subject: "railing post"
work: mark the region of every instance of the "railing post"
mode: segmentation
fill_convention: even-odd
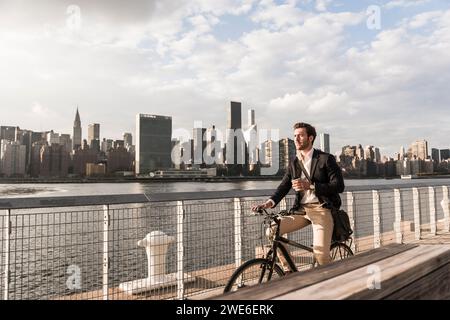
[[[394,229],[394,230],[396,237],[396,243],[397,243],[401,244],[403,240],[401,224],[402,219],[401,202],[401,194],[399,189],[394,189],[395,214]]]
[[[429,199],[430,219],[430,231],[432,235],[436,235],[437,230],[436,219],[435,197],[435,193],[434,188],[430,186],[429,188],[428,186],[429,194]]]
[[[10,238],[12,230],[11,215],[11,210],[10,209],[6,210],[5,209],[6,213],[4,220],[4,227],[5,225],[4,232],[5,247],[4,280],[4,286],[3,299],[5,300],[9,300],[9,288],[10,272],[9,267],[10,269]]]
[[[356,235],[355,222],[354,203],[354,197],[352,192],[346,192],[347,196],[347,211],[349,216],[351,227],[354,232],[353,235],[354,235],[353,238],[354,241],[352,241],[351,248],[354,253],[356,252]]]
[[[183,228],[185,211],[184,208],[184,201],[177,201],[177,299],[182,300],[184,299],[185,292],[184,281],[184,248],[183,237],[184,233]]]
[[[241,223],[242,213],[241,202],[239,198],[234,198],[234,232],[235,254],[235,263],[236,267],[239,267],[242,263],[242,230]]]
[[[279,206],[280,210],[285,210],[287,209],[287,205],[286,198],[285,196],[279,203]],[[283,234],[282,236],[286,238],[290,237],[289,236],[288,234]]]
[[[420,204],[419,193],[418,188],[412,188],[413,194],[413,200],[414,220],[415,240],[420,240],[421,235],[420,208]]]
[[[373,216],[374,244],[374,248],[379,248],[381,244],[380,233],[380,218],[379,201],[380,199],[379,194],[377,190],[372,190],[373,200]]]
[[[444,232],[450,232],[450,217],[449,210],[450,212],[449,206],[448,187],[446,186],[442,186],[443,194],[443,200],[441,201],[441,205],[443,209],[444,215]]]
[[[104,205],[103,208],[103,247],[103,255],[102,286],[103,300],[109,300],[109,268],[110,264],[109,257],[109,230],[110,222],[109,205]]]

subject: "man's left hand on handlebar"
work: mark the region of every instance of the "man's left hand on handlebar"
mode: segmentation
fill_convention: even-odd
[[[262,210],[263,209],[273,208],[272,207],[272,203],[271,201],[267,201],[264,203],[252,206],[251,210],[254,212],[258,212]]]

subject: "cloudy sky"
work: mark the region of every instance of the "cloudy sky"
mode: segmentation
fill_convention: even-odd
[[[418,139],[427,139],[431,147],[450,148],[450,0],[393,0],[389,1],[333,0],[106,0],[0,0],[0,123],[38,131],[52,129],[60,133],[71,133],[77,104],[79,106],[85,139],[88,123],[101,123],[101,137],[119,139],[124,131],[135,132],[135,114],[144,113],[173,116],[173,128],[191,129],[196,121],[202,121],[204,126],[226,127],[226,108],[231,100],[243,102],[243,122],[247,124],[247,109],[256,109],[256,120],[259,128],[279,129],[281,136],[292,136],[292,123],[299,121],[310,122],[321,132],[330,133],[333,154],[345,144],[373,145],[380,148],[383,155],[393,156],[396,151]]]

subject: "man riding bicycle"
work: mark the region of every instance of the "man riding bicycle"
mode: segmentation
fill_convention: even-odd
[[[339,194],[343,192],[345,187],[341,170],[336,161],[334,155],[312,148],[316,137],[316,129],[308,123],[295,123],[294,128],[294,134],[297,156],[291,160],[288,169],[275,193],[264,203],[252,207],[253,212],[262,209],[273,208],[287,195],[292,187],[296,192],[295,204],[290,211],[290,215],[283,217],[280,224],[280,234],[290,233],[311,224],[313,229],[313,247],[314,255],[319,265],[324,265],[330,262],[330,247],[334,225],[331,210],[333,208],[340,209],[341,201]],[[267,230],[267,237],[273,237],[274,226]]]

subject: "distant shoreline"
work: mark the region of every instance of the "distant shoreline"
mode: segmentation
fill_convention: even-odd
[[[26,178],[22,179],[14,178],[0,178],[0,184],[65,184],[88,183],[150,183],[173,182],[228,182],[251,181],[277,181],[282,179],[282,176],[260,176],[256,177],[252,176],[240,177],[224,177],[199,177],[177,178],[171,178],[167,177],[163,178],[137,178],[133,177],[121,178],[113,177],[115,178],[69,178],[61,179],[57,178],[53,179],[38,179]],[[384,177],[355,177],[344,177],[345,180],[385,180],[400,179],[400,176],[386,178]],[[411,180],[420,179],[450,179],[450,174],[446,175],[431,175],[415,177]]]
[[[173,182],[228,182],[251,181],[272,181],[281,180],[282,176],[265,176],[263,177],[200,177],[178,178],[171,178],[167,177],[163,178],[112,178],[87,178],[45,179],[10,179],[0,178],[0,184],[54,184],[77,183],[150,183]]]

